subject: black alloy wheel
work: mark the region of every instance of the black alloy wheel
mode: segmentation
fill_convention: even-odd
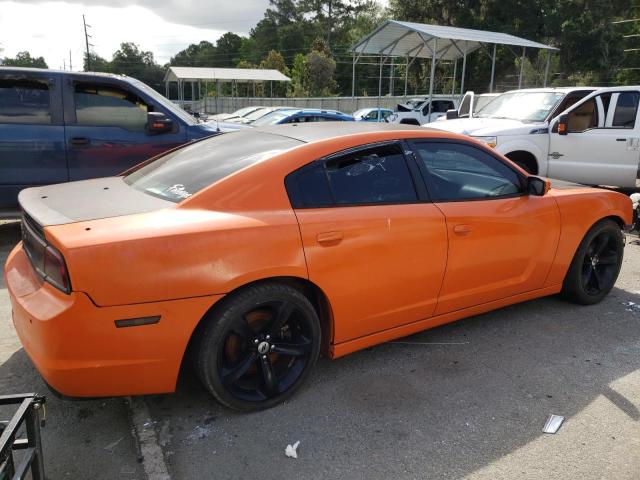
[[[221,403],[235,409],[244,410],[257,410],[271,407],[289,398],[304,381],[318,358],[320,347],[320,328],[318,316],[307,298],[298,291],[285,285],[275,284],[265,284],[251,287],[228,301],[218,318],[212,319],[203,336],[198,357],[198,368],[201,379],[205,385]]]
[[[586,235],[578,248],[564,281],[562,293],[570,300],[585,305],[598,303],[606,296],[613,287],[619,274],[623,258],[624,244],[624,238],[619,225],[612,220],[606,219],[595,224]]]

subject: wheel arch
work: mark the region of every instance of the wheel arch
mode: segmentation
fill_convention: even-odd
[[[185,368],[185,363],[197,349],[204,329],[209,318],[224,307],[227,302],[237,294],[253,286],[268,283],[276,283],[289,286],[299,291],[310,301],[317,313],[320,321],[322,336],[321,354],[330,357],[332,356],[331,346],[333,342],[334,321],[331,306],[327,296],[321,288],[309,280],[301,277],[289,276],[275,276],[264,278],[246,283],[234,289],[212,305],[199,320],[192,332],[183,355],[181,370]]]
[[[540,172],[538,161],[534,154],[528,151],[524,150],[515,150],[505,154],[506,157],[526,170],[530,174],[536,175]]]

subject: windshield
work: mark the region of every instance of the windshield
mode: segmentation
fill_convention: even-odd
[[[354,118],[360,118],[365,116],[372,110],[367,108],[368,109],[361,109],[354,112],[353,115]]]
[[[154,196],[177,203],[191,196],[206,187],[242,169],[272,157],[281,152],[304,143],[287,137],[256,132],[250,129],[223,134],[188,145],[165,155],[150,163],[145,164],[125,177],[124,181],[133,188]]]
[[[263,107],[245,107],[236,111],[231,114],[234,117],[244,117],[252,112],[261,108]]]
[[[275,108],[267,107],[262,107],[244,117],[244,121],[245,120],[249,122],[252,122],[276,110]]]
[[[566,94],[558,92],[513,92],[511,93],[506,93],[495,98],[477,113],[476,117],[483,118],[492,118],[511,119],[526,122],[541,122],[545,120],[554,107]]]
[[[144,83],[138,81],[134,81],[133,84],[169,111],[190,125],[193,124],[198,123],[196,119],[188,113],[179,107],[162,95]]]
[[[252,122],[252,126],[261,126],[272,125],[276,124],[280,121],[290,116],[294,112],[285,112],[275,111],[264,116]]]

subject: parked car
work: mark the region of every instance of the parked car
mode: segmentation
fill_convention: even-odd
[[[250,125],[255,121],[275,111],[286,109],[286,107],[261,107],[261,108],[249,114],[245,117],[237,119],[231,119],[230,121],[234,123],[238,123],[244,125]]]
[[[454,132],[466,134],[486,143],[515,162],[530,173],[554,177],[556,173],[551,168],[549,153],[549,144],[552,136],[549,132],[549,126],[552,120],[565,110],[578,102],[597,89],[593,87],[575,87],[573,88],[549,88],[516,90],[507,92],[497,97],[472,118],[465,118],[423,125]],[[602,157],[602,151],[597,154]],[[601,183],[594,180],[594,184]]]
[[[353,117],[338,111],[321,109],[289,109],[283,108],[272,112],[252,122],[250,126],[264,126],[280,124],[295,123],[322,122],[345,121],[354,121]]]
[[[117,174],[140,162],[191,140],[214,135],[225,129],[224,124],[212,125],[200,122],[151,88],[135,79],[118,75],[7,67],[0,67],[0,217],[16,216],[18,192],[27,187]]]
[[[447,111],[453,109],[457,108],[457,102],[454,100],[434,100],[430,103],[428,99],[413,99],[403,104],[399,104],[396,109],[396,112],[389,117],[389,122],[394,123],[414,125],[421,125],[425,123],[436,121],[440,117],[445,116]],[[430,104],[431,106],[431,111],[429,114]]]
[[[228,121],[234,121],[234,120],[246,117],[249,114],[257,110],[261,109],[266,107],[256,106],[249,106],[237,110],[231,113],[222,113],[214,115],[208,117],[209,120]]]
[[[25,350],[48,384],[65,395],[94,397],[172,392],[188,348],[203,384],[222,404],[245,411],[271,407],[290,397],[308,378],[320,352],[333,358],[442,324],[526,300],[559,293],[580,305],[600,302],[613,287],[621,267],[624,245],[621,227],[632,220],[630,198],[613,191],[588,188],[550,188],[550,181],[528,174],[493,149],[464,136],[431,129],[375,123],[328,123],[285,125],[233,132],[187,145],[133,170],[129,175],[27,189],[19,193],[23,212],[23,240],[8,256],[5,275],[15,326]]]
[[[448,110],[445,116],[439,117],[436,121],[441,121],[462,118],[474,118],[478,112],[495,98],[501,94],[497,93],[492,93],[476,94],[472,91],[468,91],[464,96],[457,110],[456,109]]]
[[[379,122],[386,122],[390,116],[394,113],[392,109],[379,108],[364,108],[360,109],[353,113],[353,116],[356,121]]]

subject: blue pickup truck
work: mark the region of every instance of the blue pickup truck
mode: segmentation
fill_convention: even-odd
[[[145,84],[132,78],[109,74],[60,71],[24,68],[0,67],[0,218],[16,216],[18,192],[26,187],[115,175],[157,154],[192,140],[220,133],[218,125],[200,122]]]

